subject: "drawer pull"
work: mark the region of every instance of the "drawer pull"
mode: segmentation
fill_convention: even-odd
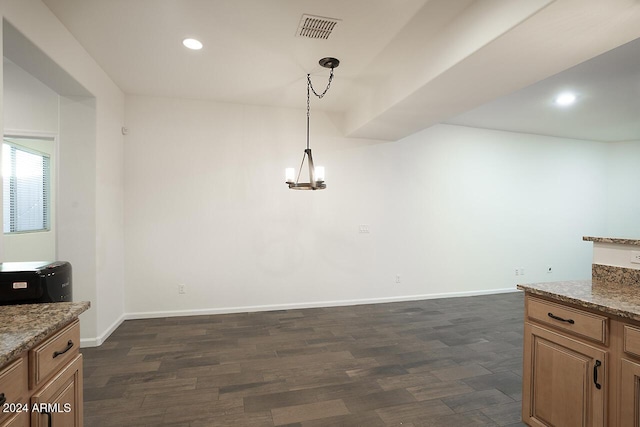
[[[7,400],[4,393],[0,393],[0,405],[3,405]]]
[[[571,324],[573,324],[576,322],[572,319],[566,319],[553,315],[550,311],[547,316],[553,319]]]
[[[601,384],[598,383],[598,377],[597,379],[598,373],[598,367],[602,366],[601,365],[601,361],[597,360],[595,361],[593,372],[593,377],[594,383],[597,389],[601,389]]]
[[[65,349],[61,351],[55,351],[53,354],[53,358],[55,358],[67,352],[72,348],[74,344],[72,340],[69,340]]]

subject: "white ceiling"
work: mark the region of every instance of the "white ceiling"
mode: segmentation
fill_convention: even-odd
[[[544,80],[449,119],[447,123],[469,126],[562,137],[603,141],[623,141],[640,140],[640,38]],[[576,94],[577,102],[569,107],[561,107],[554,101],[557,95],[566,92]]]
[[[594,60],[588,60],[640,37],[640,2],[636,0],[137,0],[43,0],[120,88],[127,94],[209,99],[226,102],[304,108],[306,101],[306,73],[312,73],[314,85],[323,88],[329,72],[316,64],[321,57],[332,56],[341,59],[330,92],[322,101],[312,100],[312,108],[330,111],[335,122],[348,136],[396,140],[438,122],[593,140],[640,140],[639,109],[640,42],[631,43]],[[311,40],[294,36],[303,13],[341,19],[329,40]],[[580,97],[575,109],[560,111],[549,101],[558,88],[576,88]],[[180,44],[184,37],[196,37],[204,43],[202,51],[189,51]]]

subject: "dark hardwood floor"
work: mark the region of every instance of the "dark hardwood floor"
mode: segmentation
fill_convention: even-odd
[[[100,348],[84,348],[84,413],[86,426],[405,426],[501,426],[520,425],[523,324],[523,293],[515,293],[357,306],[125,321]]]

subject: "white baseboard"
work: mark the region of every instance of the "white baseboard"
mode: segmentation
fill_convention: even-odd
[[[234,307],[203,309],[125,313],[97,338],[81,339],[81,347],[96,347],[101,345],[115,330],[125,320],[145,319],[167,317],[173,317],[236,313],[269,311],[293,309],[315,308],[359,305],[411,301],[446,298],[475,296],[519,292],[515,287],[485,290],[456,292],[429,294],[405,296],[375,298],[351,300],[343,300],[285,304]]]
[[[126,319],[126,315],[123,314],[114,322],[99,336],[95,338],[81,338],[80,343],[81,348],[94,347],[99,347]]]
[[[512,288],[506,288],[487,290],[444,293],[404,296],[349,300],[326,301],[303,303],[252,306],[230,307],[221,308],[146,312],[140,312],[128,313],[124,316],[127,320],[168,317],[221,314],[226,314],[248,312],[254,312],[296,309],[329,307],[359,305],[423,300],[445,298],[474,296],[515,292],[520,292],[514,287]]]

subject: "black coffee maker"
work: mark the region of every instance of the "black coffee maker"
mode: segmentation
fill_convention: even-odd
[[[72,268],[69,262],[62,261],[54,262],[10,262],[0,263],[0,305],[61,302],[72,302]]]

